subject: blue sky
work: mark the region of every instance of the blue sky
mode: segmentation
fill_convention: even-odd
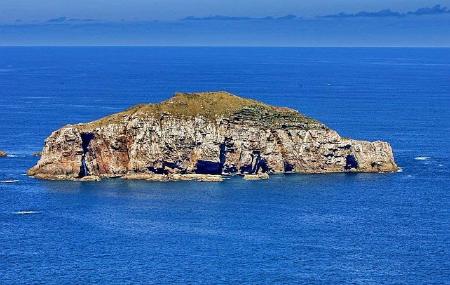
[[[0,46],[17,45],[135,45],[158,46],[337,46],[356,47],[360,46],[413,47],[450,47],[450,0],[432,1],[409,0],[405,1],[367,0],[317,0],[311,1],[277,0],[90,0],[0,0]],[[292,13],[300,17],[281,17]]]
[[[104,20],[173,20],[192,15],[197,16],[220,15],[261,17],[266,16],[277,16],[292,14],[307,17],[343,12],[373,11],[383,9],[389,9],[401,11],[412,10],[422,7],[437,5],[450,6],[450,0],[429,1],[425,0],[399,0],[395,1],[379,0],[315,0],[311,1],[299,0],[0,0],[0,22],[9,22],[19,19],[23,21],[35,21],[64,16],[75,18],[90,18]]]

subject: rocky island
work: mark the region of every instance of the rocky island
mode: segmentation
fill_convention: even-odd
[[[5,157],[7,157],[7,153],[5,152],[0,150],[0,158]]]
[[[268,174],[287,173],[379,172],[395,172],[397,168],[390,145],[380,141],[371,142],[343,138],[338,133],[319,122],[289,108],[271,106],[254,100],[239,97],[226,92],[206,92],[204,93],[177,93],[171,98],[158,104],[139,105],[126,110],[89,123],[65,126],[54,132],[46,139],[41,158],[36,165],[29,170],[28,174],[37,178],[57,180],[98,180],[102,178],[144,179],[161,181],[174,180],[221,181],[224,175],[246,175],[248,180],[266,179]]]

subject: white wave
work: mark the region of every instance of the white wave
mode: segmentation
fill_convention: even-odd
[[[400,173],[403,172],[403,168],[399,167],[398,171],[396,172]]]
[[[413,158],[416,160],[423,161],[428,160],[432,157],[424,156],[420,156]]]
[[[24,210],[20,211],[13,212],[15,213],[13,214],[20,215],[24,215],[35,214],[39,213],[38,211]]]
[[[0,183],[14,183],[19,182],[19,180],[1,180]]]
[[[8,153],[6,157],[9,158],[23,158],[27,157],[27,154],[23,153],[22,153],[16,152],[18,153],[12,154]]]

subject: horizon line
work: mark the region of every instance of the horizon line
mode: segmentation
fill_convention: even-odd
[[[0,48],[18,48],[22,47],[24,48],[31,47],[29,48],[37,47],[35,48],[44,47],[57,47],[66,48],[77,47],[81,48],[88,47],[141,47],[164,48],[349,48],[396,48],[401,49],[408,48],[415,49],[413,48],[434,49],[446,49],[450,48],[450,46],[386,46],[310,46],[306,45],[300,46],[288,45],[284,46],[270,45],[132,45],[120,45],[100,44],[90,45],[92,44],[68,45],[64,44],[60,45],[45,44],[41,45],[37,44],[29,45],[4,45],[0,44]]]

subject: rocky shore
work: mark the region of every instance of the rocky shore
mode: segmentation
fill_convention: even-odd
[[[207,92],[205,93],[179,93],[164,102],[157,104],[139,105],[122,112],[85,124],[68,125],[52,133],[46,140],[40,159],[37,164],[28,171],[28,175],[43,179],[66,180],[95,180],[115,177],[156,181],[190,180],[203,181],[222,181],[222,175],[242,175],[249,180],[267,179],[269,174],[284,173],[381,172],[393,172],[397,170],[391,147],[388,143],[380,141],[370,142],[344,138],[318,121],[307,117],[292,109],[272,106],[253,100],[242,98],[226,92]]]
[[[32,156],[36,157],[40,157],[41,156],[41,152],[34,152],[33,154],[32,152]]]

